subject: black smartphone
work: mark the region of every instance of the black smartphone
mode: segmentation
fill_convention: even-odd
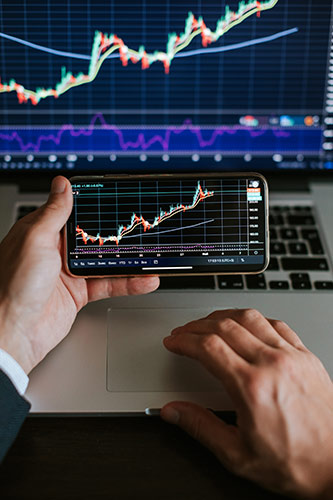
[[[268,192],[267,182],[262,175],[255,173],[204,174],[114,175],[72,177],[71,181],[73,193],[73,209],[65,229],[67,271],[72,275],[84,277],[155,275],[183,275],[257,273],[263,272],[269,263]]]

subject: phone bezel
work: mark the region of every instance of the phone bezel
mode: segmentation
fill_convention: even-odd
[[[199,172],[187,174],[189,173],[180,174],[176,173],[122,174],[86,175],[73,176],[69,180],[71,184],[79,182],[96,182],[106,180],[130,180],[160,180],[173,178],[176,179],[223,178],[234,177],[239,178],[256,177],[260,179],[264,186],[265,213],[264,218],[265,227],[264,231],[265,237],[265,256],[263,267],[258,270],[253,271],[209,272],[194,272],[188,271],[173,273],[144,273],[137,274],[133,273],[117,274],[108,273],[100,274],[77,274],[73,273],[69,266],[69,260],[67,238],[67,222],[64,227],[64,260],[66,272],[72,277],[79,278],[125,278],[151,276],[158,276],[162,277],[166,276],[191,276],[250,275],[262,274],[268,267],[270,258],[269,247],[269,190],[267,180],[261,173],[253,172]]]

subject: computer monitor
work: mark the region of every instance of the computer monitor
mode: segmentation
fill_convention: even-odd
[[[41,171],[47,169],[78,172],[141,170],[183,170],[228,169],[266,171],[293,170],[328,170],[333,168],[333,89],[332,2],[328,0],[206,0],[143,0],[96,2],[92,0],[33,0],[1,0],[0,8],[0,171]]]

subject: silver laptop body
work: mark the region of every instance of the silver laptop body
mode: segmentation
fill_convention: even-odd
[[[217,287],[213,290],[158,291],[146,296],[117,298],[90,304],[80,312],[70,334],[31,374],[27,397],[32,402],[32,412],[43,413],[76,413],[85,412],[140,413],[149,408],[159,408],[168,401],[175,399],[192,400],[212,408],[223,410],[232,409],[232,404],[220,385],[193,361],[168,353],[162,345],[162,339],[174,327],[218,309],[231,308],[256,308],[268,317],[283,319],[297,332],[307,347],[321,359],[332,377],[333,373],[333,307],[333,290],[318,290],[313,288],[314,282],[332,282],[333,228],[333,182],[312,180],[309,184],[309,192],[271,192],[270,206],[294,207],[311,206],[315,212],[325,250],[325,257],[329,263],[329,271],[309,271],[312,290],[237,290],[224,290]],[[17,186],[4,184],[0,188],[1,238],[9,228],[19,206],[40,203],[46,198],[42,195],[33,194],[20,194]],[[287,280],[290,273],[285,271],[265,271],[266,284],[272,281]]]
[[[175,281],[162,280],[161,290],[146,296],[116,298],[88,305],[79,314],[68,337],[49,354],[31,374],[26,396],[36,414],[112,413],[134,414],[157,408],[174,399],[190,400],[218,410],[232,409],[232,404],[221,385],[195,362],[167,352],[161,341],[173,328],[218,309],[233,308],[256,308],[268,317],[283,319],[297,332],[307,347],[319,357],[333,377],[333,175],[333,115],[332,2],[325,2],[325,9],[320,9],[310,0],[291,2],[266,2],[264,11],[257,11],[264,2],[228,2],[238,9],[237,20],[222,40],[212,41],[207,29],[197,48],[184,42],[168,69],[158,60],[143,73],[139,95],[134,79],[143,71],[135,57],[143,56],[146,65],[151,61],[143,50],[123,67],[126,51],[111,53],[110,60],[91,62],[95,77],[65,73],[61,68],[71,57],[75,68],[87,68],[87,39],[80,48],[68,54],[67,29],[47,23],[45,2],[33,3],[41,23],[29,24],[35,15],[25,18],[21,12],[12,13],[12,2],[2,2],[0,12],[5,32],[0,34],[0,240],[17,219],[45,201],[50,177],[59,172],[69,174],[134,171],[199,170],[249,170],[267,173],[270,188],[271,262],[269,269],[260,277],[212,278],[188,282],[185,290]],[[124,37],[141,5],[138,1],[135,9],[114,20],[106,2],[101,13],[93,13],[99,24],[93,29],[110,30],[111,17],[118,35]],[[213,30],[222,13],[220,2],[209,2],[209,12],[202,1],[203,18]],[[183,5],[168,13],[171,31],[181,12],[191,29],[191,16]],[[155,36],[165,35],[165,28],[158,31],[147,13],[147,43],[153,46],[157,39],[150,39],[150,26]],[[170,133],[174,141],[184,136],[184,147],[178,142],[156,141],[150,150],[153,128],[157,138]],[[255,108],[258,95],[275,103],[270,111]],[[98,43],[112,44],[111,37],[95,34],[93,58],[98,54]],[[59,73],[63,84],[45,97],[42,87],[55,82]],[[246,92],[249,106],[241,110],[235,107]],[[235,96],[234,108],[225,109],[224,91],[229,92],[229,105]],[[161,24],[167,18],[163,2],[158,2]],[[108,65],[117,71],[117,80],[109,81]],[[320,87],[320,103],[314,106],[313,97]],[[100,147],[108,132],[111,146]],[[171,99],[176,91],[181,93],[176,105]],[[94,150],[94,133],[101,139]],[[304,103],[294,105],[289,96]],[[247,66],[254,71],[246,79]],[[35,81],[43,77],[36,92]],[[263,150],[254,149],[259,140]],[[232,14],[223,20],[232,23]],[[175,88],[172,78],[180,79]],[[29,33],[29,41],[21,34]]]

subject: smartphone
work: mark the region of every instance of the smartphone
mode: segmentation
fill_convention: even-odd
[[[67,270],[72,276],[85,277],[156,275],[197,275],[262,273],[269,263],[268,188],[265,177],[256,173],[203,173],[199,174],[119,175],[85,176],[71,178],[73,197],[73,209],[65,228]]]

